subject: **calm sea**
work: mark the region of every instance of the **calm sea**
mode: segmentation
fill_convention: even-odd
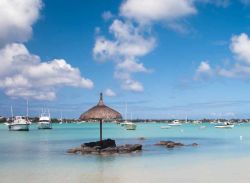
[[[237,125],[232,129],[217,129],[211,124],[185,124],[181,126],[175,126],[169,129],[161,129],[162,123],[138,123],[136,131],[127,131],[119,125],[111,123],[105,123],[103,126],[103,137],[115,139],[118,145],[129,143],[139,143],[143,144],[143,152],[130,155],[115,155],[106,157],[90,155],[70,155],[66,153],[67,149],[79,146],[84,142],[95,141],[99,139],[99,123],[84,123],[82,124],[54,124],[52,130],[38,130],[35,124],[31,125],[29,132],[19,132],[9,131],[5,125],[0,125],[0,182],[6,183],[11,182],[89,182],[97,183],[100,182],[129,182],[135,176],[134,182],[143,182],[162,181],[167,180],[164,176],[169,171],[178,171],[179,168],[189,166],[198,167],[211,162],[222,161],[230,161],[241,158],[250,159],[250,124],[241,124]],[[184,143],[185,144],[198,143],[199,147],[184,147],[173,149],[168,149],[153,145],[162,140],[171,140]],[[140,180],[150,175],[143,175],[145,171],[155,172],[148,179]],[[139,140],[139,138],[144,136],[145,140]],[[157,176],[157,171],[160,176]]]

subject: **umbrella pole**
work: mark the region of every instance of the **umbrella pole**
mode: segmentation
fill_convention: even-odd
[[[100,119],[100,146],[102,146],[102,119]]]

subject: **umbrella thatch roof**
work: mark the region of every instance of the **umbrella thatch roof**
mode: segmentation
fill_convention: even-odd
[[[87,111],[85,113],[81,114],[80,119],[83,120],[88,120],[92,119],[97,120],[112,120],[121,119],[122,117],[122,115],[118,112],[116,110],[112,109],[104,104],[103,99],[102,92],[100,95],[100,99],[97,105],[93,107]]]

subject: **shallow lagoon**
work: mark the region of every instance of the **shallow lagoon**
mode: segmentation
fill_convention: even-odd
[[[249,178],[250,146],[250,124],[243,124],[237,125],[232,129],[217,129],[211,124],[193,125],[195,124],[185,124],[181,126],[176,126],[169,129],[161,129],[162,123],[139,123],[136,131],[127,131],[117,124],[107,123],[103,125],[103,137],[116,139],[117,144],[134,143],[139,143],[143,144],[143,153],[128,155],[116,155],[108,157],[104,157],[91,155],[69,155],[65,153],[67,149],[78,146],[84,142],[98,140],[99,136],[99,123],[85,123],[81,124],[57,124],[53,125],[53,130],[37,130],[37,125],[31,125],[30,132],[18,132],[8,131],[6,126],[0,124],[0,160],[1,164],[0,172],[1,182],[91,182],[95,183],[104,182],[156,182],[182,182],[187,179],[190,182],[212,182],[210,181],[219,182],[248,182]],[[184,147],[173,149],[168,149],[153,145],[161,140],[171,140],[189,144],[195,142],[200,145],[197,147]],[[144,141],[138,140],[139,137],[147,138]],[[206,128],[201,128],[201,126],[206,126]]]

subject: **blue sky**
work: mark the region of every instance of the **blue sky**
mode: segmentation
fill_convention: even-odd
[[[29,99],[31,116],[39,115],[43,107],[49,108],[53,117],[58,117],[62,111],[64,117],[78,118],[81,113],[96,103],[100,92],[105,92],[105,102],[123,113],[127,102],[129,113],[132,113],[134,118],[186,118],[216,118],[220,117],[231,118],[248,118],[250,106],[249,80],[250,76],[250,7],[250,1],[244,0],[189,0],[161,0],[157,1],[121,0],[94,0],[88,1],[74,0],[70,1],[58,0],[51,1],[47,0],[16,0],[12,2],[5,0],[1,4],[0,22],[2,29],[0,33],[0,56],[2,68],[0,72],[0,115],[10,116],[10,106],[13,105],[15,115],[25,114],[26,108],[26,99]]]

